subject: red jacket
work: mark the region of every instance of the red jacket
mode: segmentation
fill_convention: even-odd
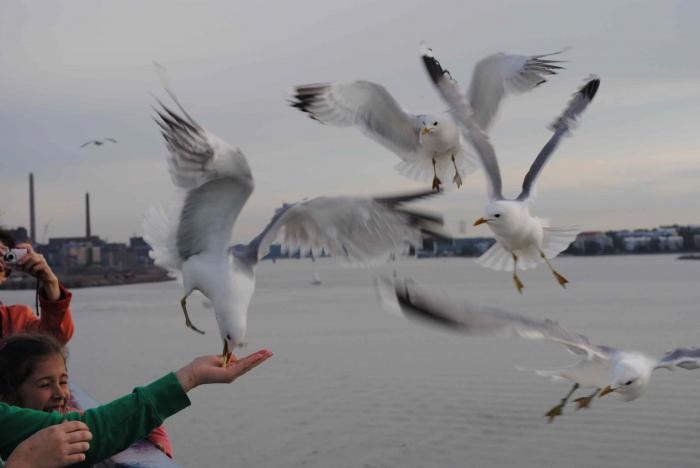
[[[29,306],[20,304],[6,306],[0,302],[0,337],[16,333],[44,332],[52,335],[64,344],[69,341],[73,334],[74,326],[70,310],[70,305],[72,294],[60,284],[61,295],[57,301],[49,301],[39,294],[39,300],[41,312],[41,316],[37,317]]]

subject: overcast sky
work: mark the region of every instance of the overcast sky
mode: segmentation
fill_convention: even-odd
[[[258,233],[279,204],[317,195],[386,193],[425,186],[399,176],[392,167],[399,161],[395,155],[352,129],[322,126],[286,105],[292,85],[314,82],[365,79],[382,83],[409,112],[436,112],[445,110],[419,62],[419,42],[425,40],[448,69],[466,86],[474,62],[486,55],[498,51],[527,54],[547,53],[571,46],[565,54],[566,70],[532,93],[507,99],[490,134],[502,167],[506,194],[516,194],[530,163],[551,134],[547,128],[585,77],[594,72],[602,78],[601,89],[572,137],[563,142],[538,182],[538,196],[531,212],[561,225],[580,224],[589,229],[655,226],[666,223],[700,223],[700,1],[589,1],[582,4],[559,1],[412,1],[377,2],[285,1],[59,1],[33,2],[2,0],[0,14],[0,225],[28,227],[28,172],[35,172],[38,238],[84,234],[84,192],[91,194],[93,232],[112,241],[126,241],[130,235],[141,235],[141,221],[150,201],[166,199],[172,190],[162,139],[152,118],[153,94],[164,96],[151,63],[155,60],[167,66],[172,86],[190,112],[203,126],[244,151],[254,172],[256,187],[234,231],[240,241]],[[444,213],[449,228],[457,232],[459,221],[479,218],[486,200],[484,178],[479,171],[465,180],[465,186],[420,206]],[[98,137],[115,137],[119,144],[79,149],[81,142]],[[468,228],[469,236],[489,235],[487,228]]]

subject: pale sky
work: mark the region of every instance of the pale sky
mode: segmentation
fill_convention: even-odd
[[[424,39],[447,69],[466,87],[474,62],[493,52],[541,54],[568,47],[566,69],[531,94],[510,97],[503,106],[491,133],[501,166],[506,194],[516,194],[532,160],[551,134],[547,128],[585,78],[593,72],[601,77],[601,89],[574,134],[561,145],[539,179],[533,214],[550,219],[554,225],[580,224],[586,229],[648,227],[669,223],[700,223],[700,13],[700,2],[692,1],[493,1],[356,1],[348,2],[314,1],[108,1],[86,0],[32,2],[3,0],[0,11],[0,225],[28,227],[28,172],[35,172],[38,238],[73,235],[84,234],[84,192],[91,194],[93,232],[112,241],[126,241],[131,234],[141,235],[142,217],[151,201],[166,199],[173,189],[165,165],[165,148],[152,115],[153,94],[164,97],[151,62],[156,61],[168,67],[171,84],[190,113],[202,125],[245,152],[254,173],[256,188],[236,225],[235,236],[241,242],[258,233],[280,203],[321,195],[385,193],[429,186],[403,178],[392,168],[400,159],[352,128],[326,127],[311,120],[285,103],[293,85],[324,81],[372,80],[383,84],[408,111],[431,113],[445,110],[419,61],[419,45]],[[472,221],[481,215],[486,198],[483,173],[477,172],[465,180],[465,186],[420,205],[444,214],[448,228],[456,233],[460,219]],[[101,137],[115,137],[120,144],[78,149],[84,141]],[[485,227],[469,228],[468,236],[491,235]]]

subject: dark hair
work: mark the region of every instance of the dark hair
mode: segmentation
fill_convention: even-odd
[[[38,362],[44,358],[59,353],[67,361],[67,350],[52,336],[39,333],[30,334],[22,333],[16,333],[0,339],[0,399],[10,404],[19,404],[17,393],[19,388],[32,373]]]
[[[14,248],[16,243],[16,239],[8,232],[0,228],[0,241],[4,244],[9,248]]]

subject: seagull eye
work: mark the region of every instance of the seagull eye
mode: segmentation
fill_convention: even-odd
[[[438,122],[436,120],[433,124],[434,126],[438,126]]]
[[[626,382],[626,383],[624,384],[628,386],[632,384],[634,380],[630,380]]]
[[[502,215],[499,214],[495,214],[494,217],[498,218]]]

